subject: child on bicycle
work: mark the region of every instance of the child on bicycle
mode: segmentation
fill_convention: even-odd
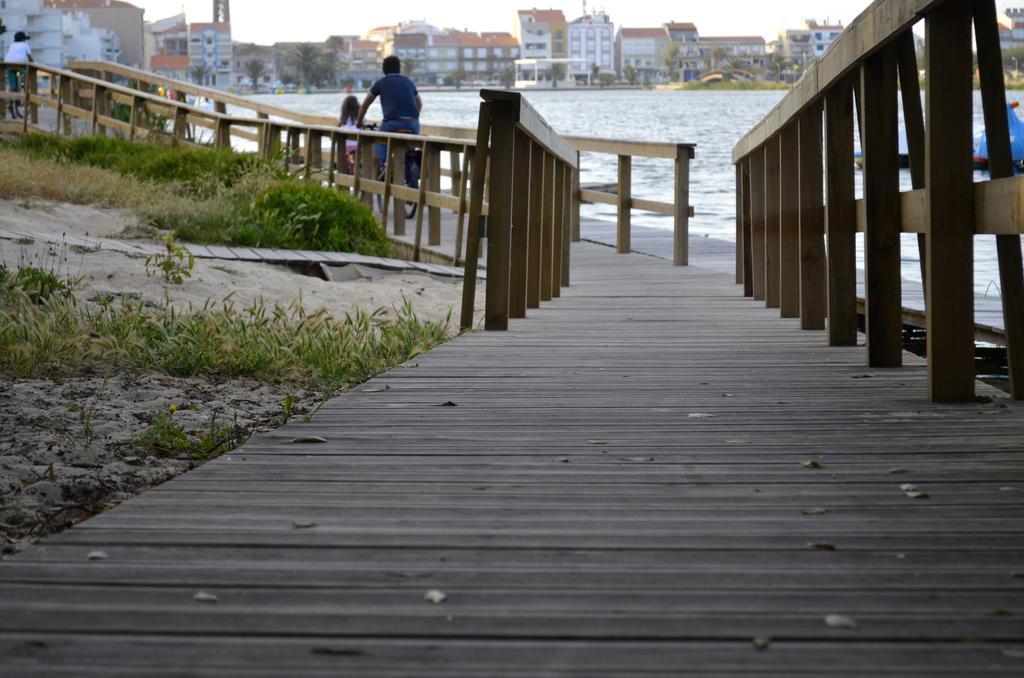
[[[14,37],[14,41],[9,47],[4,60],[9,63],[29,63],[33,61],[31,49],[28,43],[29,37],[23,31],[17,31]],[[16,93],[21,91],[20,81],[24,76],[24,68],[6,68],[7,92]],[[20,109],[21,102],[17,100],[9,101],[8,107],[13,118],[17,119],[22,117]]]
[[[339,127],[350,130],[354,130],[358,129],[357,122],[359,118],[359,113],[360,107],[358,99],[353,95],[349,95],[344,100],[342,104],[338,123]],[[347,174],[354,174],[354,167],[355,155],[358,144],[356,140],[348,139],[346,142],[346,150]]]

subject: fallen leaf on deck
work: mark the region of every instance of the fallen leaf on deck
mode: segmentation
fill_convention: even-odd
[[[100,560],[104,560],[108,558],[107,553],[101,550],[95,550],[87,553],[87,560],[92,561]]]
[[[315,647],[310,651],[314,654],[336,656],[363,656],[367,654],[364,650],[353,647],[328,647]]]
[[[802,509],[801,513],[808,516],[815,515],[823,515],[829,513],[828,509],[825,508],[815,507],[810,508]]]
[[[830,614],[825,616],[825,622],[829,627],[836,628],[840,628],[854,630],[858,628],[857,622],[853,619],[847,616],[835,614]]]
[[[436,589],[428,590],[424,595],[424,599],[429,602],[435,604],[441,604],[447,599],[447,595],[443,592]]]
[[[810,548],[817,550],[833,551],[837,548],[830,542],[826,542],[810,542],[806,545]]]
[[[1009,486],[999,487],[999,492],[1013,492],[1018,491],[1016,487]]]
[[[908,472],[908,469],[897,467],[898,468],[893,468],[888,470],[889,475],[890,474],[903,474]]]
[[[562,463],[566,464],[570,463],[570,459],[566,457],[561,457],[556,459],[557,464],[558,463]]]
[[[608,443],[604,440],[587,440],[588,444],[593,445],[605,445]]]
[[[693,419],[710,418],[714,418],[715,415],[707,413],[689,413],[687,417]]]
[[[207,603],[214,603],[218,602],[218,598],[216,595],[202,591],[201,591],[194,594],[193,599],[198,602]]]
[[[459,405],[453,401],[446,401],[439,406],[444,407],[456,407]]]
[[[316,522],[297,521],[293,521],[291,526],[295,529],[307,529],[312,528],[317,526]]]
[[[1011,616],[1009,611],[1001,608],[996,608],[998,609],[993,609],[986,612],[984,616],[993,617],[998,617]]]
[[[825,468],[825,464],[817,459],[810,459],[812,460],[802,462],[802,466],[806,468],[813,469],[820,469]]]
[[[1011,577],[1014,578],[1024,578],[1024,571],[1015,571],[1011,572]]]
[[[1024,649],[1008,648],[1002,648],[1001,653],[1003,656],[1011,658],[1024,659]]]
[[[626,457],[622,458],[622,461],[633,463],[640,463],[653,462],[655,457],[648,457],[636,456],[634,457]]]
[[[753,645],[756,650],[760,651],[764,651],[769,647],[770,643],[770,639],[766,637],[754,637],[753,640]]]
[[[326,438],[319,436],[302,436],[292,439],[290,442],[294,444],[313,443],[324,443],[328,442]]]

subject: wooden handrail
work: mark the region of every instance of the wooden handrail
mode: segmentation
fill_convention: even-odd
[[[473,326],[476,282],[476,252],[481,234],[479,229],[484,182],[491,199],[487,230],[487,272],[485,330],[506,330],[510,318],[526,318],[528,308],[537,308],[542,302],[560,295],[560,290],[570,283],[570,242],[572,238],[573,179],[578,170],[576,153],[518,93],[482,89],[470,202],[466,273],[464,283],[461,325],[464,330]]]
[[[634,198],[617,189],[616,193],[588,190],[582,193],[578,181],[579,173],[574,174],[572,222],[572,240],[580,240],[579,210],[575,207],[580,201],[613,204],[619,207],[620,237],[617,246],[619,252],[629,252],[629,214],[632,209],[673,216],[676,243],[674,265],[685,265],[688,260],[688,223],[694,212],[693,206],[679,204],[676,198],[689,199],[689,162],[694,156],[695,145],[631,140],[618,140],[579,136],[562,137],[560,152],[566,157],[574,150],[578,161],[580,152],[604,154],[617,156],[658,158],[675,161],[675,188],[672,202]],[[273,118],[308,125],[333,127],[337,120],[331,116],[301,113],[269,104],[254,101],[250,98],[202,86],[177,81],[119,64],[97,61],[73,61],[68,68],[99,73],[106,78],[120,77],[132,82],[164,87],[178,92],[206,98],[220,108],[230,105],[252,111],[260,118]],[[423,123],[420,130],[423,135],[451,139],[453,148],[475,145],[476,129]],[[456,167],[451,166],[443,172],[450,175],[456,174]],[[496,95],[515,94],[502,92]]]
[[[831,345],[851,345],[857,342],[855,236],[864,232],[866,345],[869,366],[898,367],[902,359],[902,326],[900,233],[919,233],[928,343],[929,398],[936,401],[974,401],[973,236],[995,234],[1011,388],[1015,398],[1024,399],[1024,272],[1020,240],[1024,230],[1024,177],[1014,176],[995,0],[876,0],[841,35],[795,86],[733,149],[737,180],[737,277],[747,295],[779,307],[783,317],[798,316],[804,329],[825,329]],[[972,43],[977,45],[977,61],[988,141],[991,180],[975,183],[972,175],[973,73]],[[898,156],[898,108],[902,92],[913,190],[900,192]],[[922,114],[913,26],[922,19],[926,28],[926,105]],[[863,199],[855,199],[853,162],[854,134],[859,134],[864,164]]]

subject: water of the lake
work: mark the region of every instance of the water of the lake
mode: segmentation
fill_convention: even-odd
[[[732,146],[771,109],[785,93],[776,91],[722,92],[583,91],[531,92],[526,95],[530,102],[555,130],[564,134],[640,140],[694,143],[698,145],[691,171],[691,201],[697,213],[691,224],[691,233],[729,240],[735,240],[735,173],[731,161]],[[423,123],[475,127],[480,99],[475,91],[424,92]],[[633,162],[633,192],[637,197],[673,201],[672,162],[665,160],[635,158]],[[337,115],[343,95],[339,94],[261,95],[254,99],[300,112]],[[975,284],[978,295],[998,296],[998,280],[994,236],[975,237]],[[616,164],[614,156],[583,154],[581,180],[583,184],[615,182]],[[903,235],[903,277],[920,282],[916,236]],[[634,211],[633,224],[671,230],[671,218]],[[585,216],[615,221],[614,206],[583,205]],[[980,96],[975,94],[975,127],[982,128]],[[863,267],[862,238],[858,236],[858,265]],[[903,171],[902,183],[905,190],[910,188],[909,172]],[[376,103],[370,117],[380,116]],[[860,198],[860,176],[858,171],[858,194]],[[977,180],[988,178],[978,173]]]

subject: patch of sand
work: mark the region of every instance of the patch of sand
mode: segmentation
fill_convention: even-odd
[[[15,552],[32,540],[64,528],[191,468],[192,459],[141,454],[135,441],[160,413],[175,405],[174,419],[189,435],[209,430],[211,420],[236,424],[246,433],[281,424],[284,397],[293,394],[295,416],[312,412],[327,394],[247,380],[178,379],[156,374],[136,375],[114,374],[107,379],[92,375],[55,381],[0,379],[0,557]],[[10,269],[31,264],[79,280],[75,293],[80,300],[126,295],[160,304],[165,299],[178,306],[198,306],[231,298],[237,309],[262,298],[266,304],[288,304],[298,299],[311,312],[324,308],[337,318],[358,308],[368,312],[382,307],[390,317],[407,297],[421,320],[445,319],[452,312],[453,330],[457,325],[462,289],[461,280],[404,272],[334,283],[292,271],[289,267],[234,261],[196,260],[191,277],[179,286],[146,274],[145,259],[111,251],[90,251],[36,241],[0,241],[0,261]],[[50,236],[72,235],[124,239],[124,230],[135,225],[130,212],[75,205],[0,200],[0,229]],[[483,314],[484,284],[479,285],[476,306]]]

